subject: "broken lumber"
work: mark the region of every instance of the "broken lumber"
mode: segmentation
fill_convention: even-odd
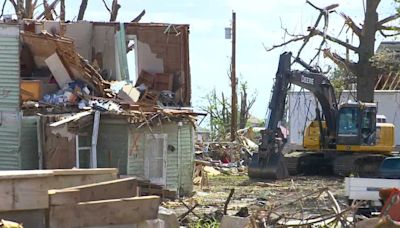
[[[70,187],[80,185],[112,180],[117,178],[117,169],[94,169],[90,170],[78,169],[72,169],[70,170],[29,170],[7,171],[0,171],[0,197],[1,201],[0,206],[0,212],[7,211],[16,211],[25,210],[44,209],[48,208],[49,202],[48,191],[49,189]]]
[[[64,189],[66,192],[77,191],[79,192],[79,196],[80,202],[94,201],[99,200],[113,199],[134,197],[138,195],[138,186],[136,178],[123,178],[125,179],[120,179],[91,184],[78,186],[70,188]]]
[[[160,201],[160,198],[156,196],[148,196],[144,197],[137,197],[118,199],[96,201],[82,202],[75,205],[57,206],[51,206],[50,208],[49,223],[50,227],[67,228],[98,226],[130,224],[138,223],[145,220],[156,219],[158,214],[158,209]]]
[[[69,122],[77,120],[81,118],[89,115],[92,114],[93,111],[92,110],[90,111],[86,111],[78,113],[61,120],[50,124],[49,126],[52,127],[56,127]]]

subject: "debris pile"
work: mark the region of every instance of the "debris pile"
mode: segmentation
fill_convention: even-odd
[[[352,219],[359,205],[360,204],[355,204],[349,207],[342,209],[338,202],[328,188],[323,188],[304,195],[299,195],[297,192],[291,195],[288,195],[289,199],[293,199],[286,203],[274,205],[269,208],[257,210],[252,216],[251,219],[252,223],[258,227],[282,226],[289,227],[295,226],[316,227],[326,226],[329,227],[336,227],[340,225],[343,227],[351,227],[353,223]]]
[[[121,113],[128,113],[133,110],[147,111],[151,112],[160,108],[184,106],[176,101],[174,90],[174,75],[169,73],[150,73],[142,70],[135,83],[128,81],[108,81],[103,78],[109,78],[108,74],[102,67],[102,61],[96,57],[91,63],[80,55],[75,48],[73,39],[62,36],[57,33],[50,33],[44,30],[39,33],[31,32],[30,25],[26,25],[25,31],[21,32],[22,41],[21,62],[21,86],[22,108],[26,110],[35,108],[45,113],[52,112],[56,108],[59,113],[79,112],[81,110],[88,110],[92,109],[106,112]]]

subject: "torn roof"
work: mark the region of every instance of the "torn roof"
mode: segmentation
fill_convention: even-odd
[[[53,93],[41,94],[43,98],[47,96],[46,102],[27,100],[31,102],[36,102],[40,104],[24,104],[23,107],[42,106],[48,109],[60,100],[67,101],[66,103],[56,104],[62,106],[74,104],[80,109],[98,108],[103,111],[110,111],[118,113],[124,113],[131,111],[153,111],[160,108],[172,108],[186,106],[190,106],[191,92],[191,85],[189,59],[189,47],[188,43],[189,25],[185,24],[143,23],[91,22],[82,21],[74,23],[64,23],[52,21],[41,21],[25,20],[21,36],[21,40],[25,49],[25,55],[30,55],[34,62],[25,74],[23,81],[40,78],[43,87],[48,87],[52,77],[57,82]],[[130,50],[134,51],[135,62],[130,64],[135,64],[136,72],[125,72],[127,65],[127,54]],[[43,76],[39,72],[43,68],[49,68],[50,74]],[[74,81],[82,82],[83,86],[69,85]],[[119,83],[117,91],[112,85],[119,81],[126,83]],[[108,109],[112,106],[113,110]]]

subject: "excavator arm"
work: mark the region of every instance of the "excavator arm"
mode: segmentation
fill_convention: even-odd
[[[268,108],[266,129],[262,133],[262,138],[258,153],[254,153],[248,172],[251,178],[276,179],[288,176],[288,172],[284,162],[282,151],[284,142],[281,140],[279,124],[284,115],[288,89],[293,84],[308,90],[314,94],[321,106],[323,115],[327,125],[327,132],[321,132],[322,140],[326,145],[322,145],[327,148],[334,147],[335,143],[336,129],[336,118],[338,114],[338,108],[333,87],[328,78],[298,59],[296,61],[305,67],[307,71],[291,71],[291,58],[292,54],[288,52],[281,54],[270,101]],[[319,110],[317,110],[317,118],[322,118],[318,116]]]

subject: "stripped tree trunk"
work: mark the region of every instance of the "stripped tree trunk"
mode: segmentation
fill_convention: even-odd
[[[61,0],[60,5],[60,19],[63,23],[65,20],[65,0]]]
[[[78,21],[83,20],[86,9],[87,8],[88,0],[82,0],[79,10],[77,21],[78,19]]]
[[[118,0],[113,0],[112,5],[110,16],[110,22],[115,21],[116,21],[116,19],[118,14],[119,8],[120,10],[121,5],[118,4]]]

